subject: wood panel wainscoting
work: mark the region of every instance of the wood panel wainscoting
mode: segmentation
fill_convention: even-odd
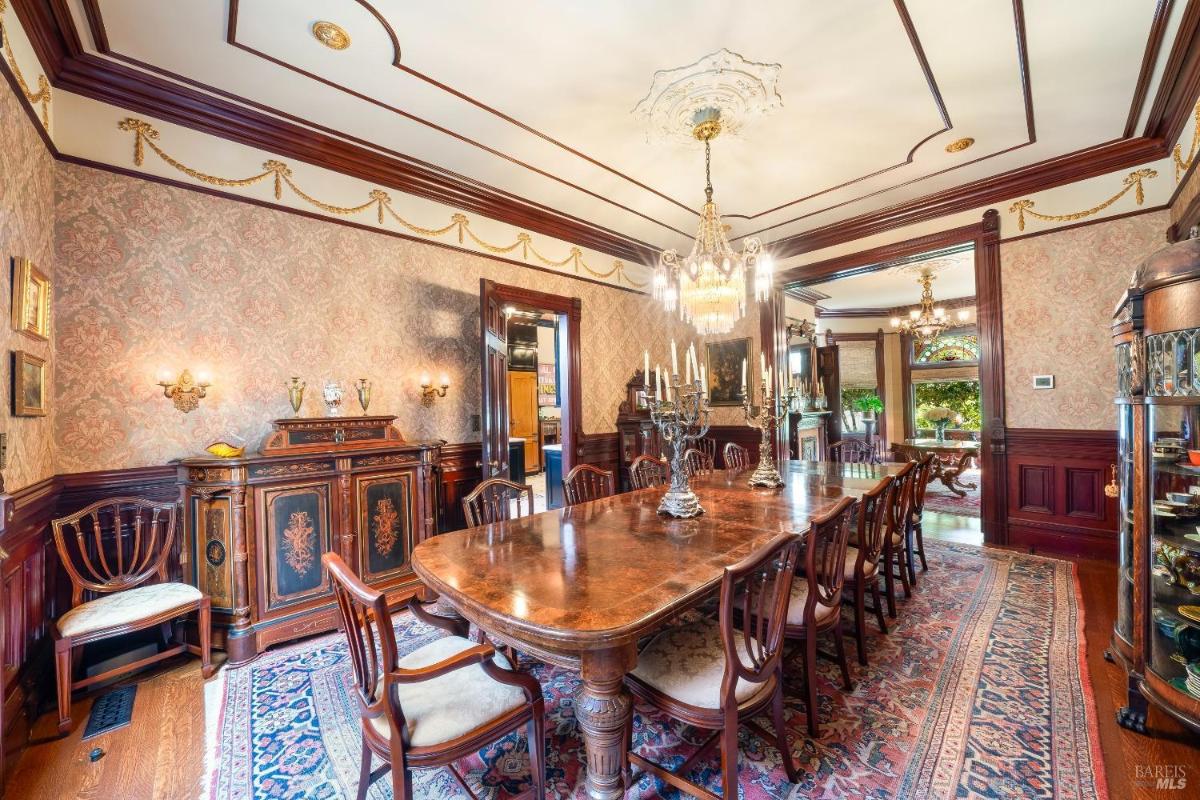
[[[1109,481],[1111,465],[1117,461],[1117,436],[1115,431],[1009,428],[1007,432],[1008,464],[1007,544],[1036,552],[1053,552],[1114,561],[1117,554],[1117,534],[1118,510],[1116,500],[1105,495],[1104,488]]]

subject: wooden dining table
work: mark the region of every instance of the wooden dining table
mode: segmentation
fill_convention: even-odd
[[[692,519],[672,519],[656,513],[663,487],[630,492],[565,508],[432,537],[414,548],[412,564],[417,576],[448,606],[496,642],[582,674],[574,710],[586,748],[586,786],[589,797],[602,800],[624,796],[624,728],[632,714],[632,700],[623,679],[638,664],[637,641],[717,593],[723,572],[781,532],[805,533],[811,518],[835,505],[844,496],[858,497],[904,466],[791,461],[779,465],[786,484],[778,489],[752,489],[746,484],[751,470],[736,473],[720,470],[691,481],[706,513]]]

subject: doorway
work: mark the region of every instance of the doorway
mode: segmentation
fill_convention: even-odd
[[[576,445],[581,427],[581,390],[579,370],[581,300],[543,293],[481,279],[480,296],[481,320],[481,479],[502,478],[533,487],[535,512],[561,505],[561,479],[576,463]]]

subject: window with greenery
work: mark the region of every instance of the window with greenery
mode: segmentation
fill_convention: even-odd
[[[883,412],[883,405],[877,393],[876,388],[841,388],[841,403],[843,423],[843,432],[863,433],[866,429],[864,414],[870,412],[878,416]]]
[[[980,351],[978,333],[971,332],[955,335],[941,335],[934,342],[921,346],[914,341],[913,365],[926,365],[952,363],[964,365],[978,363]]]
[[[924,417],[924,410],[935,407],[949,408],[960,416],[963,421],[952,424],[951,428],[976,431],[981,429],[982,417],[981,413],[980,384],[978,380],[955,380],[934,382],[913,382],[915,419],[917,429],[933,430],[934,425]]]

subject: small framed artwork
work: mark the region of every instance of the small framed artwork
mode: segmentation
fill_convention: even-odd
[[[51,285],[49,279],[27,259],[15,256],[12,260],[12,282],[13,292],[11,312],[13,328],[33,338],[44,341],[49,339]]]
[[[745,338],[716,342],[706,343],[707,376],[711,406],[734,406],[741,405],[741,381],[743,361],[750,365],[751,343],[750,338]]]
[[[1032,383],[1034,389],[1053,389],[1055,384],[1053,375],[1038,375],[1033,376]]]
[[[15,416],[45,416],[47,412],[46,360],[22,351],[14,351],[12,355],[12,387],[13,407],[12,411]]]

